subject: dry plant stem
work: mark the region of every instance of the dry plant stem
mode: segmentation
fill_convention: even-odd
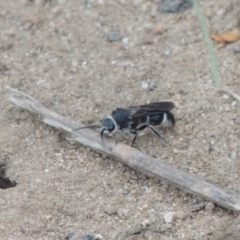
[[[227,87],[226,86],[222,88],[218,89],[214,87],[207,85],[203,85],[205,84],[201,85],[212,89],[214,89],[220,91],[222,91],[226,93],[240,102],[240,95],[239,95],[235,93]]]
[[[205,18],[203,14],[198,0],[193,0],[193,4],[200,24],[201,25],[204,37],[207,47],[209,57],[210,61],[210,65],[213,76],[214,81],[216,86],[219,87],[222,85],[221,80],[220,74],[218,68],[217,58],[214,49],[210,36],[208,28],[206,23]]]
[[[224,87],[223,90],[224,91],[234,98],[240,102],[240,96],[232,91],[226,87]]]
[[[105,139],[103,143],[98,132],[93,131],[89,129],[83,129],[76,132],[72,130],[80,127],[70,119],[53,112],[34,99],[25,94],[14,89],[8,88],[9,92],[9,100],[15,104],[43,116],[43,121],[47,124],[54,127],[62,129],[75,135],[74,140],[96,151],[112,157],[135,169],[137,169],[148,175],[167,182],[170,184],[183,190],[213,202],[223,207],[236,212],[240,212],[240,196],[236,194],[225,190],[205,181],[190,175],[180,170],[174,168],[154,158],[147,155],[136,149],[124,144],[120,143],[116,145],[114,140],[110,138]]]

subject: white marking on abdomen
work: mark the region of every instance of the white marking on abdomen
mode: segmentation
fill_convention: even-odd
[[[172,122],[168,120],[167,115],[168,114],[164,113],[163,118],[163,120],[161,124],[160,125],[160,126],[165,127],[167,127],[172,126]]]

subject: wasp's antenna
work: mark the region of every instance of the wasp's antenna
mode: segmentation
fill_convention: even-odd
[[[102,126],[98,125],[89,125],[91,126],[80,127],[72,130],[74,131],[81,130],[79,129],[92,128],[99,128]]]

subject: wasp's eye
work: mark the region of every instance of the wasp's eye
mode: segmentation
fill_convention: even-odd
[[[112,119],[110,118],[106,118],[101,121],[102,129],[104,129],[110,133],[115,130],[115,125]]]

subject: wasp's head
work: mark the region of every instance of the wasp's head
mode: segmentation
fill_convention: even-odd
[[[101,134],[109,135],[113,133],[117,130],[117,125],[114,119],[110,116],[110,117],[105,118],[102,120],[101,121]]]

